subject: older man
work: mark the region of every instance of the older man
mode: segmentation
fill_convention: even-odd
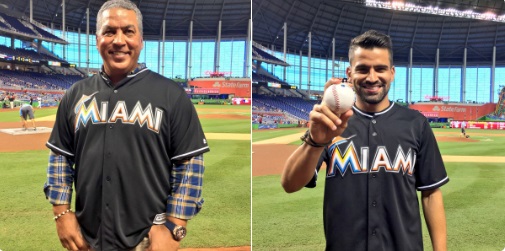
[[[129,0],[111,0],[103,4],[97,15],[97,48],[103,60],[103,66],[99,74],[76,83],[68,90],[60,103],[54,128],[47,145],[51,150],[45,192],[52,205],[58,235],[62,245],[69,250],[81,250],[89,248],[96,250],[175,250],[179,247],[179,242],[186,234],[186,221],[196,215],[202,206],[201,189],[204,168],[203,155],[209,148],[195,110],[184,90],[174,82],[159,75],[138,64],[138,58],[143,47],[142,28],[142,15],[137,7]],[[76,192],[75,211],[71,209],[72,184]]]

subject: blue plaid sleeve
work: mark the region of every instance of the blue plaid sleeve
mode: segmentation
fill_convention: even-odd
[[[63,156],[50,151],[49,157],[49,161],[47,171],[47,179],[44,185],[44,190],[46,197],[52,205],[70,204],[72,195],[72,189],[74,174],[73,164],[72,161]]]
[[[170,175],[170,183],[172,188],[172,192],[168,197],[166,214],[175,218],[188,220],[194,217],[200,210],[204,201],[202,197],[201,197],[204,167],[203,155],[199,155],[190,159],[176,163]]]

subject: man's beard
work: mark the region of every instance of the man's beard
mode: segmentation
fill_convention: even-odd
[[[370,95],[365,93],[365,88],[362,86],[360,84],[356,91],[356,93],[360,99],[366,103],[374,105],[378,104],[384,100],[388,93],[390,88],[390,86],[382,83],[378,85],[381,86],[381,90],[378,94]],[[368,84],[364,84],[365,86],[369,86]]]

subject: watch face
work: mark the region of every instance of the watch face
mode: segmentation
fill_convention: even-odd
[[[174,230],[174,238],[179,241],[183,239],[186,235],[186,228],[185,228],[181,226],[177,226]]]

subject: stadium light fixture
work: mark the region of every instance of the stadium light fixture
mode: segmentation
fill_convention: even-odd
[[[495,14],[490,12],[482,13],[478,13],[471,10],[461,11],[451,8],[446,9],[435,7],[430,6],[426,7],[422,6],[418,6],[414,4],[395,1],[388,1],[386,2],[374,0],[365,0],[365,6],[369,7],[402,11],[409,12],[438,15],[444,16],[464,18],[482,20],[490,21],[499,22],[505,23],[505,15],[498,16]]]

